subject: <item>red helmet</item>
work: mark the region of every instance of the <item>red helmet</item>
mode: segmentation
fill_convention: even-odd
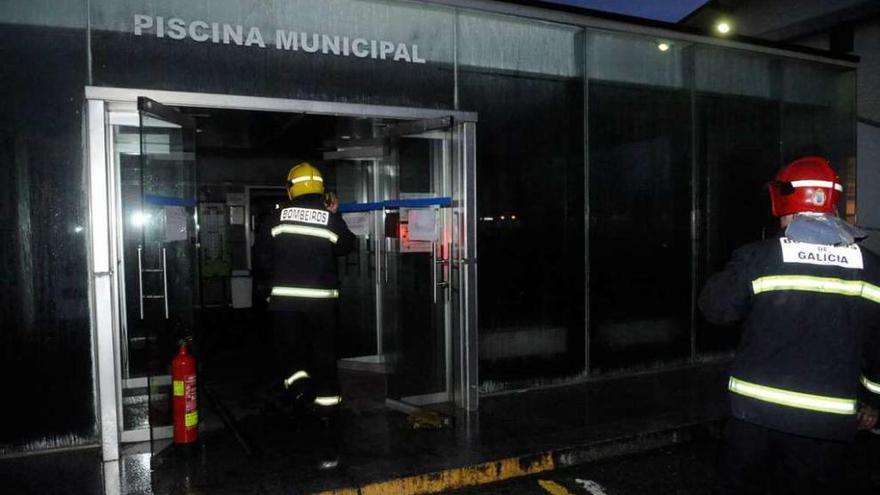
[[[779,217],[800,212],[834,213],[843,190],[839,177],[832,168],[829,162],[821,157],[811,156],[798,159],[783,167],[769,185],[773,215]]]

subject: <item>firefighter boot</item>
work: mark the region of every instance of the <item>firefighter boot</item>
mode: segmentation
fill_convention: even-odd
[[[316,449],[317,461],[317,467],[321,470],[333,470],[339,467],[340,462],[339,445],[341,434],[339,416],[339,406],[333,406],[329,407],[323,407],[316,410],[317,418],[319,422],[319,428],[317,445]]]

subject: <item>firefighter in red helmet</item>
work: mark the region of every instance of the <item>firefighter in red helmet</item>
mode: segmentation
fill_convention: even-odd
[[[773,215],[779,218],[783,235],[737,248],[725,269],[708,279],[698,303],[707,320],[716,324],[739,324],[743,334],[728,381],[731,415],[725,428],[719,474],[720,493],[763,494],[771,485],[776,493],[842,493],[845,462],[858,429],[875,428],[880,395],[880,258],[856,244],[866,234],[835,215],[844,188],[828,161],[819,157],[805,157],[786,164],[769,184]]]

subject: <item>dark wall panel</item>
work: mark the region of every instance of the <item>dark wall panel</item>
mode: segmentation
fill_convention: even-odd
[[[780,165],[780,103],[766,99],[732,95],[702,94],[696,97],[696,131],[698,161],[703,179],[702,188],[705,192],[701,198],[703,215],[701,273],[700,287],[708,276],[723,269],[735,249],[745,244],[778,234],[778,221],[771,216],[769,196],[766,185]],[[733,349],[738,341],[739,333],[736,327],[720,327],[709,324],[698,315],[696,334],[697,351],[701,353],[711,353]]]
[[[589,94],[590,150],[589,180],[590,226],[590,293],[591,369],[596,372],[645,366],[685,358],[690,352],[691,251],[690,230],[691,193],[691,152],[690,99],[687,91],[591,81]]]
[[[92,375],[92,351],[89,319],[86,239],[88,234],[82,140],[83,89],[87,80],[86,34],[83,30],[43,28],[0,24],[0,30],[0,132],[0,295],[0,384],[7,399],[3,414],[4,427],[0,429],[0,453],[93,443],[97,438]]]
[[[585,367],[584,240],[584,207],[583,86],[581,80],[511,74],[499,72],[464,70],[460,76],[461,107],[479,113],[477,157],[478,208],[479,284],[481,349],[480,378],[487,390],[498,384],[520,382],[543,383],[580,374]]]

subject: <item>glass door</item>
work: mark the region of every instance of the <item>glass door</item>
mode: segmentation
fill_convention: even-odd
[[[170,364],[184,338],[191,341],[196,328],[195,303],[198,299],[197,244],[195,126],[192,118],[146,98],[138,98],[140,134],[139,208],[130,220],[139,231],[140,237],[135,257],[137,262],[134,285],[127,288],[128,293],[136,292],[133,308],[129,296],[129,328],[143,336],[143,365],[147,380],[148,396],[148,414],[152,452],[157,454],[170,444],[171,400]]]
[[[451,402],[450,385],[452,381],[450,317],[450,253],[452,240],[450,223],[451,189],[451,135],[449,126],[419,134],[409,134],[392,140],[389,156],[376,162],[377,197],[388,205],[380,214],[382,236],[378,236],[381,270],[379,275],[382,339],[387,375],[387,394],[391,404],[415,406]]]

